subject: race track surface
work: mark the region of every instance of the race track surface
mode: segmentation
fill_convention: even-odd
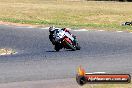
[[[8,25],[9,26],[1,25],[0,26],[0,48],[10,48],[15,49],[18,53],[15,55],[4,56],[0,56],[0,83],[18,82],[27,81],[47,80],[64,79],[75,78],[77,69],[80,65],[89,73],[94,72],[118,73],[127,73],[132,74],[132,33],[126,33],[122,32],[122,33],[117,32],[95,31],[71,31],[72,33],[76,35],[82,48],[78,51],[71,51],[62,49],[60,52],[55,52],[52,45],[49,40],[48,37],[48,30],[47,30],[40,28],[21,27]]]

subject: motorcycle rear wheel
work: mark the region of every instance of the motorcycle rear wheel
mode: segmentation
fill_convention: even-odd
[[[55,45],[54,49],[58,52],[61,48],[62,50],[62,46],[59,44],[55,44]]]
[[[60,49],[59,48],[55,46],[55,49],[58,53]]]

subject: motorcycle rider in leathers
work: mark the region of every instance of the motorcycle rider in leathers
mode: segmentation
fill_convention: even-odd
[[[49,38],[53,45],[55,45],[56,41],[55,43],[55,38],[53,37],[54,33],[55,30],[59,30],[53,26],[52,25],[49,29],[49,34],[50,32],[49,37]],[[76,46],[77,41],[76,36],[75,36],[72,34],[70,32],[67,28],[63,28],[60,30],[62,30],[69,33],[74,39],[73,42]]]

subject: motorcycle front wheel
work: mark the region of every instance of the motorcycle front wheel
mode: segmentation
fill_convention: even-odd
[[[79,44],[77,42],[76,46],[76,50],[80,50],[81,48]]]

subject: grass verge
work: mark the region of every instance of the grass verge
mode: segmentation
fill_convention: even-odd
[[[131,31],[132,29],[132,27],[130,26],[121,26],[121,23],[127,21],[131,21],[132,19],[132,12],[131,7],[132,9],[132,3],[128,2],[105,2],[85,1],[74,1],[56,0],[0,0],[0,20],[5,22],[9,22],[26,24],[45,25],[55,25],[59,27],[63,27],[80,28],[93,28],[97,29],[114,30]]]

